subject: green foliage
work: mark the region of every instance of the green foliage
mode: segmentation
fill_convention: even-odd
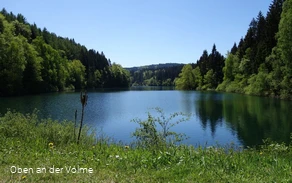
[[[204,77],[204,86],[203,84],[202,89],[214,89],[216,86],[215,79],[215,75],[213,71],[213,69],[209,70],[208,71]]]
[[[149,149],[157,150],[161,148],[165,148],[166,146],[173,145],[184,140],[184,134],[177,133],[169,130],[176,125],[189,119],[187,118],[181,118],[176,121],[172,121],[177,117],[181,116],[185,117],[186,116],[181,113],[176,113],[172,114],[168,117],[166,117],[162,109],[158,108],[155,108],[156,112],[161,116],[157,117],[156,117],[152,115],[148,112],[148,116],[147,120],[136,119],[132,120],[134,122],[138,124],[139,124],[139,128],[137,128],[133,134],[134,137],[138,140],[137,143],[139,147],[143,147]]]
[[[51,119],[42,119],[44,120],[39,119],[37,115],[38,111],[36,110],[31,114],[24,114],[18,113],[14,111],[8,111],[5,115],[0,118],[0,132],[2,140],[11,138],[16,141],[21,141],[25,142],[26,148],[30,149],[35,149],[38,147],[44,148],[51,142],[61,147],[68,145],[75,142],[73,131],[74,125],[72,122],[66,121],[58,122],[60,121],[55,121]],[[93,139],[85,138],[83,143],[93,142]],[[85,127],[81,133],[84,134],[88,133],[88,127]],[[30,142],[36,142],[32,144]]]
[[[23,74],[23,88],[25,93],[35,93],[39,91],[37,89],[43,80],[41,75],[42,65],[42,61],[43,61],[41,57],[39,57],[37,52],[32,45],[25,42],[24,45],[25,53],[25,57],[27,61]]]
[[[210,90],[216,89],[216,88],[223,80],[224,75],[223,68],[225,63],[224,62],[224,57],[217,51],[216,46],[214,43],[212,50],[212,51],[209,55],[206,50],[204,50],[202,55],[196,64],[189,64],[184,66],[180,73],[178,78],[176,78],[175,83],[177,89],[188,90],[200,89],[207,90],[212,89]]]
[[[174,80],[179,74],[183,66],[183,64],[159,64],[157,65],[153,65],[138,67],[128,68],[126,69],[130,71],[131,79],[131,85],[140,86],[174,86]]]
[[[94,73],[94,80],[97,87],[103,86],[102,77],[102,73],[98,70],[97,69]]]
[[[288,77],[291,77],[292,73],[292,62],[291,64],[292,56],[292,49],[291,51],[292,43],[292,36],[291,38],[292,32],[291,28],[292,26],[292,1],[290,0],[286,0],[283,5],[283,11],[281,15],[281,18],[279,26],[279,31],[277,35],[278,37],[278,43],[277,45],[281,51],[281,56],[286,66],[286,73]]]
[[[235,79],[235,75],[238,74],[238,70],[239,60],[237,56],[238,55],[234,55],[231,53],[230,52],[225,60],[225,67],[224,65],[223,70],[224,78],[222,79],[232,81]]]
[[[260,11],[257,18],[252,20],[250,26],[244,39],[241,39],[237,51],[236,55],[228,54],[223,70],[224,76],[224,80],[216,89],[220,91],[235,92],[257,95],[277,97],[284,99],[289,99],[292,95],[292,66],[291,62],[292,58],[291,44],[292,8],[291,0],[273,0],[266,17],[264,17]],[[234,46],[233,51],[234,53],[235,48]],[[276,38],[274,35],[277,33]]]
[[[1,70],[0,75],[0,85],[1,83],[0,95],[3,95],[11,93],[13,94],[17,94],[21,93],[22,86],[23,72],[25,68],[27,61],[25,57],[25,52],[24,48],[25,40],[22,36],[12,36],[13,26],[8,24],[4,19],[4,33],[0,34],[0,48],[1,52],[0,61],[0,66]]]
[[[41,71],[43,80],[42,85],[44,91],[57,91],[62,90],[65,88],[65,84],[68,72],[66,69],[67,68],[67,60],[61,57],[60,53],[49,45],[45,43],[41,36],[39,37],[34,40],[33,39],[33,44],[39,55],[43,59],[42,64],[42,69]]]
[[[130,83],[130,74],[128,70],[123,69],[121,65],[115,63],[114,62],[110,68],[110,71],[112,76],[111,80],[111,84],[116,87],[128,87]]]
[[[14,31],[14,35],[21,35],[27,39],[28,40],[30,40],[31,36],[31,31],[29,26],[16,20],[17,21],[13,21],[12,24],[15,28]]]
[[[117,65],[111,65],[111,61],[105,57],[103,52],[100,53],[94,50],[89,50],[85,47],[75,43],[74,39],[63,38],[51,33],[45,28],[42,30],[37,27],[36,24],[30,25],[26,20],[24,16],[19,13],[16,17],[12,12],[8,13],[4,8],[0,14],[0,86],[0,96],[17,95],[56,91],[60,91],[70,89],[78,89],[86,87],[124,87],[129,86],[130,78],[129,73]]]
[[[222,83],[217,86],[216,91],[226,91],[226,87],[230,84],[230,81],[228,80],[224,80]]]
[[[82,61],[76,60],[72,60],[74,61],[69,62],[68,67],[69,65],[69,83],[72,83],[74,87],[74,88],[79,89],[83,88],[85,85],[85,72],[86,68],[85,67],[81,62]]]
[[[177,89],[187,90],[191,90],[196,89],[195,80],[192,70],[192,65],[188,64],[182,68],[181,74],[180,72],[178,79],[177,77],[175,80],[175,84]]]
[[[162,82],[162,86],[173,86],[173,83],[171,79],[169,78],[167,79],[166,80]]]
[[[50,119],[38,119],[36,113],[24,115],[16,112],[7,112],[4,116],[0,117],[0,179],[5,182],[122,182],[192,182],[195,180],[197,182],[290,182],[292,174],[291,161],[292,144],[288,145],[267,142],[262,146],[257,149],[241,149],[237,150],[218,147],[212,147],[206,148],[181,145],[177,146],[170,146],[154,153],[149,149],[122,145],[110,143],[106,138],[95,139],[96,136],[89,133],[88,129],[84,128],[82,142],[78,147],[74,142],[73,133],[73,123],[68,121],[54,121]],[[85,168],[92,168],[94,173],[67,173],[64,166],[78,166]],[[13,174],[8,170],[14,165],[23,168],[33,168],[35,173],[17,173]],[[63,173],[49,173],[49,168],[53,167],[58,168],[63,168]],[[37,167],[46,168],[47,173],[36,173]]]
[[[193,73],[195,86],[197,88],[201,88],[203,81],[202,81],[203,79],[201,75],[201,72],[199,67],[197,66],[198,67],[194,67],[196,68],[192,70],[192,75]]]
[[[256,75],[252,75],[248,80],[248,84],[249,84],[245,89],[245,93],[255,95],[266,95],[265,91],[267,91],[269,86],[268,85],[269,82],[267,80],[267,73],[261,71]]]
[[[288,96],[292,96],[292,83],[291,85],[292,79],[292,66],[291,62],[292,58],[292,49],[291,51],[292,43],[292,36],[291,38],[292,33],[291,29],[292,25],[292,1],[290,0],[286,0],[283,5],[283,11],[281,15],[281,18],[279,26],[279,31],[277,35],[278,37],[278,42],[277,46],[279,49],[281,53],[281,59],[283,60],[284,66],[282,70],[284,74],[284,76],[281,83],[281,88],[280,97],[283,98],[288,98]]]

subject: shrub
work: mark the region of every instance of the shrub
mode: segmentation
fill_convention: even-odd
[[[155,117],[148,112],[148,116],[147,120],[135,119],[131,121],[139,124],[140,127],[135,130],[133,134],[134,138],[135,136],[137,140],[137,145],[144,148],[155,149],[160,149],[166,147],[166,146],[175,144],[179,142],[180,142],[186,138],[185,134],[178,133],[171,131],[170,132],[171,128],[180,123],[188,120],[189,117],[187,115],[180,113],[174,113],[172,114],[167,118],[164,113],[162,109],[158,108],[155,108],[156,112],[161,115],[157,117]],[[183,117],[175,121],[174,119],[178,117],[181,116]]]

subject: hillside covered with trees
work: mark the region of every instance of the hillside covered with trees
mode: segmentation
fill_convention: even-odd
[[[130,73],[124,69],[119,64],[111,63],[110,59],[106,58],[103,52],[100,53],[93,49],[88,49],[84,46],[77,43],[73,39],[65,38],[58,36],[54,33],[49,32],[46,28],[41,29],[35,24],[29,24],[22,14],[15,15],[11,12],[9,13],[3,8],[0,14],[0,96],[8,96],[15,95],[32,94],[44,92],[59,91],[70,89],[92,88],[101,87],[127,87],[130,83]]]
[[[291,98],[292,94],[292,16],[292,0],[273,0],[265,17],[260,11],[256,18],[252,19],[245,36],[239,40],[238,45],[235,43],[225,59],[221,54],[216,51],[215,45],[213,46],[212,53],[208,54],[205,49],[201,57],[196,64],[189,64],[184,66],[179,76],[175,81],[176,87],[179,89],[215,89],[219,91],[235,92],[256,95],[277,97],[284,98]]]
[[[204,50],[202,55],[196,64],[188,64],[183,67],[181,73],[180,73],[178,78],[175,79],[175,84],[177,89],[191,90],[200,89],[198,90],[207,89],[213,89],[217,87],[217,85],[223,81],[223,72],[222,70],[224,66],[224,57],[217,51],[216,46],[214,43],[212,50],[210,54],[208,54],[207,50]]]
[[[134,86],[174,86],[174,80],[179,74],[184,64],[172,63],[168,63],[164,64],[156,64],[145,66],[137,67],[125,68],[130,72],[131,78],[131,85]]]

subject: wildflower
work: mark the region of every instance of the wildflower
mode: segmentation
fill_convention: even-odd
[[[125,146],[125,149],[129,149],[129,146]]]
[[[118,159],[120,156],[118,155],[114,156]]]
[[[53,148],[53,143],[51,141],[49,144],[50,149],[51,148]]]
[[[262,153],[264,152],[260,152],[260,155],[264,154]]]
[[[21,179],[23,180],[27,178],[26,177],[24,174]]]
[[[95,147],[96,146],[92,146],[93,150]]]

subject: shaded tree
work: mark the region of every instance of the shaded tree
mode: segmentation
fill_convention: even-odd
[[[238,49],[237,45],[236,44],[235,42],[233,46],[233,48],[232,46],[230,53],[231,51],[231,54],[235,55]]]

